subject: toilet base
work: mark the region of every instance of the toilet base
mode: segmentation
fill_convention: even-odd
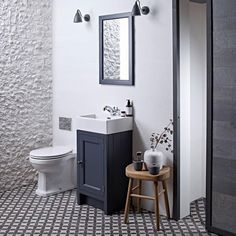
[[[76,172],[75,157],[70,155],[68,155],[68,156],[62,159],[48,161],[44,163],[41,163],[37,165],[33,162],[35,169],[37,166],[38,172],[38,183],[36,193],[37,195],[45,197],[51,195],[56,194],[70,190],[76,188]]]
[[[35,193],[37,193],[35,194],[42,197],[46,197],[52,195],[61,193],[67,191],[72,190],[76,188],[75,186],[69,186],[68,188],[64,189],[59,188],[58,190],[54,189],[56,190],[47,191],[43,191],[39,189],[37,189]]]

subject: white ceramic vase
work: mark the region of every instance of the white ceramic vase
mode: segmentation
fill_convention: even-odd
[[[163,153],[163,152],[160,151],[155,149],[148,149],[150,150],[146,150],[144,154],[144,162],[146,163],[147,167],[148,168],[154,164],[160,166],[160,169],[162,169],[162,168],[165,163],[165,157]]]

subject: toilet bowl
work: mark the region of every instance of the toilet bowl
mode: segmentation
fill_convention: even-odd
[[[56,146],[54,147],[48,147],[34,150],[30,152],[29,160],[31,164],[38,172],[38,186],[36,192],[37,195],[44,196],[55,194],[76,188],[76,169],[75,158],[76,154],[72,153],[72,149],[66,147]]]

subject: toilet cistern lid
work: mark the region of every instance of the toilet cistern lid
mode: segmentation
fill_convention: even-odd
[[[57,158],[62,157],[70,153],[72,153],[72,149],[71,149],[67,147],[59,146],[55,146],[53,147],[47,147],[34,150],[33,149],[30,153],[30,156],[34,158],[46,159],[53,158]]]

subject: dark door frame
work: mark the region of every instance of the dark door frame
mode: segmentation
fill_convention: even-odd
[[[213,60],[212,55],[212,2],[211,0],[207,2],[207,37],[207,89],[207,156],[206,165],[207,165],[206,180],[206,227],[209,231],[214,232],[215,232],[211,225],[212,219],[211,213],[212,191],[212,118],[213,120],[212,113],[212,108],[213,110],[212,101],[212,94],[213,90],[212,81]]]
[[[173,142],[174,151],[173,156],[173,219],[178,220],[180,219],[180,40],[179,9],[179,0],[172,0],[172,7],[173,41],[173,125],[174,129]]]

